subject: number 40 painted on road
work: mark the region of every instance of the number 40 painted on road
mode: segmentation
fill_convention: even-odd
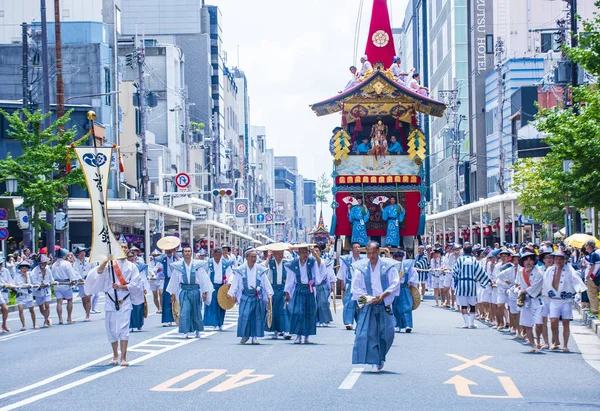
[[[185,392],[194,390],[221,376],[228,371],[225,369],[194,369],[186,372],[154,387],[150,391],[165,392]],[[247,369],[235,374],[227,374],[229,378],[225,381],[208,390],[208,392],[223,392],[268,379],[275,375],[266,375],[252,374],[255,370],[251,369]],[[207,373],[207,374],[183,387],[179,387],[175,388],[174,386],[183,381],[200,373]]]

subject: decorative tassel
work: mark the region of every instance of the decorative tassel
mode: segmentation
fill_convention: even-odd
[[[361,119],[360,117],[357,117],[354,131],[362,131],[363,129]]]
[[[418,126],[417,120],[416,117],[416,113],[414,109],[412,109],[411,114],[411,125],[413,128],[417,128]]]
[[[395,125],[395,129],[396,131],[400,131],[401,128],[400,119],[397,115]]]
[[[122,160],[121,152],[119,146],[118,148],[116,144],[113,144],[113,148],[116,148],[117,150],[119,166],[119,170],[121,174],[122,173],[124,172],[124,168]]]
[[[71,168],[70,157],[67,151],[66,162],[66,173],[70,173],[71,172]]]

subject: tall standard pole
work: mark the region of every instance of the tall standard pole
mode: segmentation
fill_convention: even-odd
[[[26,22],[23,22],[21,26],[22,26],[22,85],[23,101],[22,108],[24,109],[28,108],[29,81],[28,78],[28,26]]]
[[[186,152],[186,173],[192,173],[191,166],[191,148],[190,129],[189,108],[188,91],[188,87],[186,83],[183,91],[184,95],[184,133]]]
[[[148,162],[148,148],[146,138],[146,123],[145,100],[144,59],[145,61],[145,46],[143,38],[140,41],[136,33],[137,56],[138,74],[138,82],[139,86],[138,90],[139,96],[140,124],[140,133],[142,148],[142,181],[143,201],[147,203],[149,196],[149,185]]]

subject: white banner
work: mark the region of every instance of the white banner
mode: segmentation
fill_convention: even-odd
[[[78,147],[74,149],[78,157],[86,182],[91,204],[92,218],[92,237],[89,262],[102,262],[109,259],[109,254],[112,254],[112,259],[121,259],[126,257],[112,231],[109,224],[108,209],[108,187],[110,167],[112,155],[112,148]]]

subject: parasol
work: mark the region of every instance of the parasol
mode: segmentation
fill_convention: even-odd
[[[581,233],[577,233],[570,236],[565,239],[564,242],[569,245],[579,249],[583,248],[588,241],[593,240],[597,246],[595,247],[600,247],[600,240],[599,240],[593,236],[586,234]]]

